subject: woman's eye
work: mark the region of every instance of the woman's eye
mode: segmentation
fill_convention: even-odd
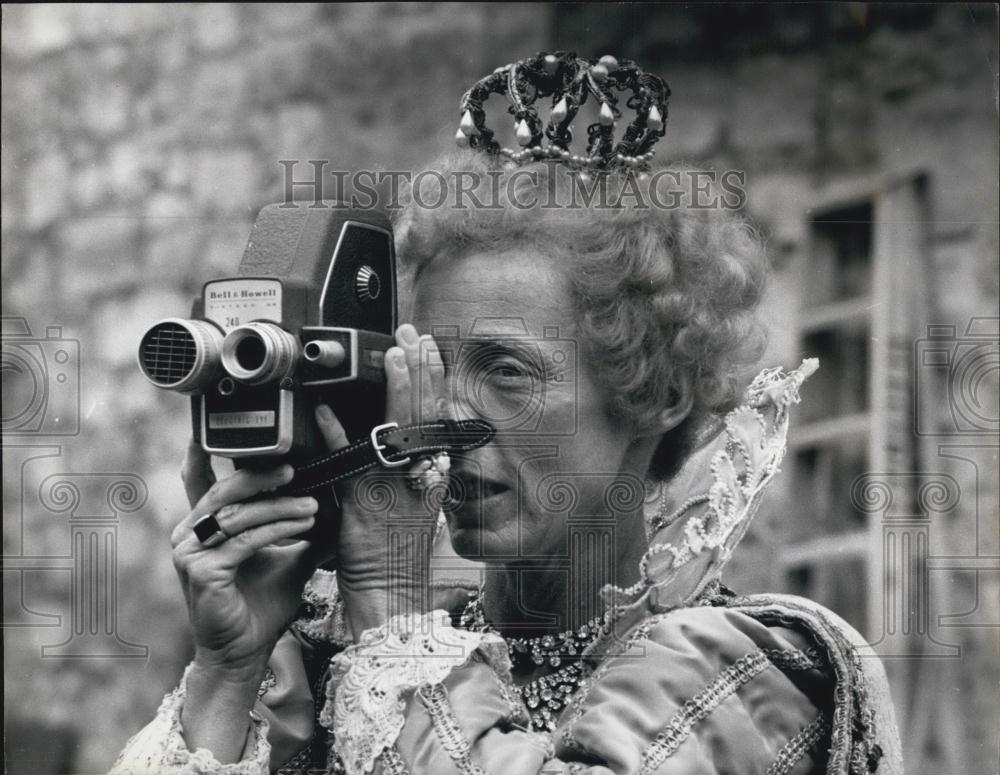
[[[494,375],[503,378],[514,378],[530,376],[527,369],[518,364],[505,363],[495,365],[492,371]]]
[[[458,377],[479,384],[494,382],[499,386],[512,389],[534,383],[541,379],[544,372],[540,363],[536,364],[531,356],[523,357],[520,353],[512,352],[510,348],[495,346],[485,346],[476,348],[470,348],[460,362]]]

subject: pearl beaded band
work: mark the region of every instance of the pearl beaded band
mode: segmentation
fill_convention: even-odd
[[[460,103],[461,119],[455,140],[460,147],[468,147],[503,156],[515,163],[544,158],[557,159],[575,169],[597,171],[617,168],[646,168],[653,154],[652,147],[664,133],[670,89],[664,80],[642,71],[632,62],[606,55],[597,60],[580,59],[572,52],[544,53],[498,68],[464,94]],[[491,94],[503,94],[510,103],[508,111],[514,117],[515,134],[521,150],[501,148],[494,138],[494,132],[486,126],[483,104]],[[573,154],[570,149],[573,135],[571,124],[578,111],[591,95],[600,105],[598,123],[589,126],[586,156]],[[616,91],[632,91],[625,105],[637,114],[616,145],[613,130],[620,115]],[[551,97],[552,105],[548,124],[544,127],[535,105],[537,99]],[[543,136],[550,141],[544,147]]]

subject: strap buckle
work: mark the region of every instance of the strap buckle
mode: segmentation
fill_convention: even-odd
[[[370,439],[373,449],[378,460],[381,465],[386,468],[395,468],[407,465],[412,459],[408,456],[402,460],[396,461],[389,460],[381,452],[388,447],[379,443],[377,436],[378,432],[399,429],[398,423],[391,422],[376,426],[370,433]]]

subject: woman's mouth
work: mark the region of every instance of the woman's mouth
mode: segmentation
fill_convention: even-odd
[[[453,509],[461,507],[463,503],[478,502],[502,495],[511,488],[500,482],[470,471],[451,470],[449,480],[449,508]]]

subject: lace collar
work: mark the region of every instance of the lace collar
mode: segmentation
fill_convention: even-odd
[[[780,468],[786,449],[790,407],[799,402],[799,387],[819,366],[817,359],[809,359],[787,374],[777,367],[761,371],[749,386],[744,403],[726,415],[722,432],[705,448],[697,452],[671,484],[676,500],[682,504],[670,517],[647,513],[648,548],[640,562],[640,580],[627,589],[608,584],[601,592],[607,606],[614,609],[617,618],[630,611],[647,615],[693,604],[720,579],[722,570],[752,522],[765,490]],[[705,478],[706,458],[710,481]]]

